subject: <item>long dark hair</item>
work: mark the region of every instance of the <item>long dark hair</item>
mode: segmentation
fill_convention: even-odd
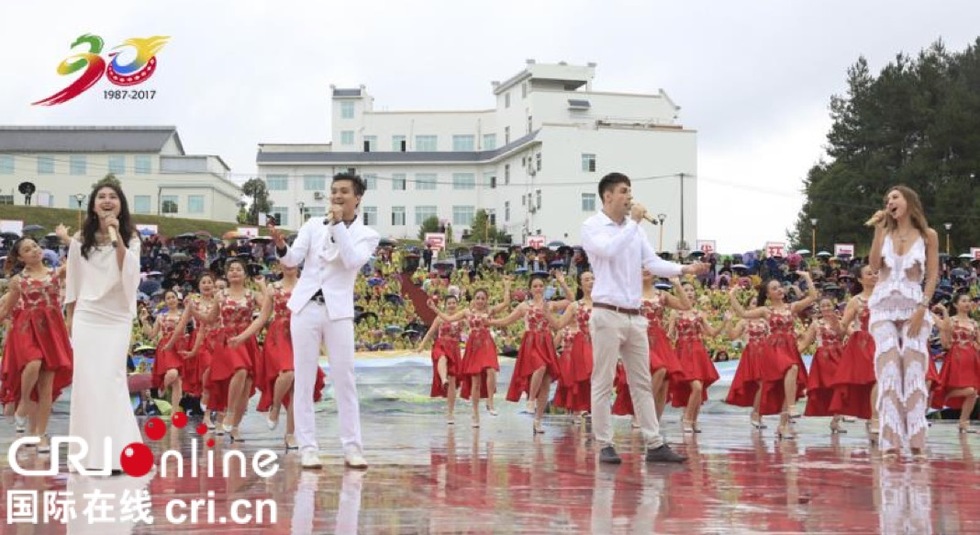
[[[81,233],[82,242],[81,253],[84,258],[88,259],[88,254],[96,244],[96,234],[100,227],[100,218],[95,209],[96,198],[100,190],[108,188],[114,191],[120,201],[120,211],[118,216],[119,226],[118,230],[119,238],[127,243],[132,236],[134,229],[126,197],[119,185],[110,181],[103,181],[95,185],[92,192],[89,196],[86,218],[82,226]]]
[[[768,290],[769,284],[773,281],[779,281],[775,278],[771,277],[765,279],[758,288],[757,303],[757,307],[764,307],[768,302]]]
[[[864,286],[860,281],[864,267],[868,266],[868,264],[862,262],[851,268],[850,272],[853,278],[851,285],[851,295],[860,295],[864,290]]]
[[[12,246],[9,252],[3,267],[3,272],[8,279],[22,263],[20,259],[19,249],[26,240],[37,242],[32,236],[24,235],[16,240]]]

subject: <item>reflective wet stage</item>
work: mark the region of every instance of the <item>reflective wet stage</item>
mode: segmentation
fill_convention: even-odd
[[[229,444],[226,437],[214,437],[217,473],[209,478],[203,458],[196,478],[189,474],[195,422],[151,444],[156,458],[167,448],[185,453],[185,476],[155,473],[143,478],[68,476],[62,459],[61,474],[49,477],[16,476],[4,458],[2,479],[5,495],[0,512],[8,520],[13,491],[38,491],[38,496],[55,495],[45,491],[72,491],[76,518],[65,525],[5,524],[1,533],[224,533],[759,533],[980,533],[980,475],[974,456],[980,454],[980,437],[956,433],[955,423],[937,422],[930,431],[928,463],[884,462],[869,448],[863,422],[845,424],[850,433],[831,437],[827,419],[805,419],[797,425],[800,436],[795,442],[775,440],[776,417],[767,418],[768,430],[752,431],[747,415],[712,402],[701,417],[702,434],[682,436],[677,412],[668,409],[664,428],[670,445],[692,459],[684,466],[644,464],[639,433],[631,431],[628,419],[616,419],[618,449],[625,462],[619,466],[598,465],[586,426],[569,416],[549,416],[544,435],[533,436],[530,416],[498,397],[499,417],[482,413],[480,429],[472,429],[469,403],[458,406],[453,427],[446,424],[441,404],[412,393],[422,388],[401,374],[408,387],[392,387],[366,371],[358,378],[364,382],[363,432],[370,469],[361,473],[343,468],[333,403],[324,403],[318,416],[325,465],[321,471],[300,470],[298,454],[281,448],[281,433],[266,430],[263,415],[248,413],[243,425],[245,442]],[[152,522],[118,521],[125,516],[119,497],[136,495],[139,489],[148,489]],[[96,492],[117,497],[111,524],[89,525],[85,507]],[[264,447],[279,453],[279,471],[268,479],[257,476],[250,463]],[[242,477],[240,457],[229,461],[230,477],[221,477],[221,456],[237,449],[248,464]],[[18,457],[23,465],[45,467],[50,460],[25,449]],[[0,442],[5,450],[15,437],[11,423],[0,423]],[[59,413],[50,427],[55,434],[67,431],[67,414]],[[232,524],[232,512],[254,516],[249,526]],[[198,523],[190,523],[190,501],[200,500]],[[713,400],[725,393],[712,391]],[[260,511],[266,518],[254,523]]]

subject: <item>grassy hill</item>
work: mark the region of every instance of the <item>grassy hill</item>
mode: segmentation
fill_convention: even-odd
[[[9,220],[22,220],[25,226],[35,224],[44,227],[46,233],[53,232],[59,223],[69,226],[72,232],[78,229],[79,211],[71,209],[50,208],[33,206],[20,206],[2,205],[0,209],[0,219]],[[220,237],[224,233],[244,225],[204,220],[175,218],[149,215],[132,215],[135,224],[154,224],[158,225],[159,232],[165,236],[170,237],[187,232],[206,231],[212,235]],[[260,233],[265,234],[265,229],[260,228]]]

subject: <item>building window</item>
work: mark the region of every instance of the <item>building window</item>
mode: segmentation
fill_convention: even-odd
[[[366,190],[377,190],[377,174],[365,174],[363,178],[364,178],[365,186]]]
[[[504,128],[504,136],[505,142],[504,144],[506,145],[510,143],[510,128],[509,126]]]
[[[542,156],[540,152],[535,155],[535,166],[537,171],[540,171],[542,168]]]
[[[453,135],[453,151],[475,151],[475,136],[471,135]]]
[[[406,136],[402,135],[393,135],[391,139],[392,139],[392,146],[391,150],[395,152],[402,152],[407,151],[406,142]]]
[[[288,175],[267,175],[266,180],[266,189],[269,191],[284,191],[288,189]]]
[[[581,199],[581,203],[582,211],[587,212],[594,212],[596,209],[596,193],[582,193]]]
[[[475,178],[475,174],[471,173],[453,173],[453,190],[471,190],[475,189],[476,183]]]
[[[392,226],[404,226],[406,223],[406,215],[404,206],[392,206],[391,223]]]
[[[134,170],[135,174],[139,174],[144,175],[152,173],[152,162],[150,157],[145,155],[138,155],[134,157]]]
[[[433,173],[417,173],[415,176],[416,190],[436,190],[436,185],[437,175]]]
[[[109,156],[108,161],[108,169],[109,173],[116,175],[121,175],[126,172],[125,161],[125,156]]]
[[[471,226],[475,215],[475,206],[465,206],[453,205],[453,226]]]
[[[496,188],[496,176],[484,172],[483,177],[483,186],[492,189]]]
[[[317,191],[322,192],[326,190],[326,179],[325,175],[303,175],[303,181],[304,191]]]
[[[415,225],[422,225],[425,220],[431,217],[437,217],[437,206],[431,205],[426,205],[422,206],[415,206]]]
[[[527,132],[525,133],[530,134],[532,131],[532,124],[533,124],[532,120],[532,116],[529,115],[527,118]]]
[[[179,197],[175,195],[162,195],[161,198],[161,203],[160,210],[162,214],[174,214],[178,213],[178,205]]]
[[[537,188],[535,198],[536,196],[536,209],[540,209],[542,204],[542,192],[539,188],[538,190]]]
[[[354,131],[348,130],[344,130],[346,131],[341,131],[341,145],[354,145]]]
[[[276,218],[276,225],[282,227],[288,227],[289,223],[289,212],[287,208],[278,206],[273,206],[268,213]]]
[[[510,183],[510,164],[505,164],[504,169],[504,185],[509,185]]]
[[[87,161],[85,155],[70,155],[70,174],[78,176],[79,175],[85,175],[87,172]]]
[[[406,174],[402,173],[395,173],[392,177],[392,190],[402,191],[406,190]]]
[[[437,136],[433,135],[417,135],[415,141],[415,150],[421,152],[425,151],[432,152],[437,151]]]
[[[504,219],[505,223],[509,223],[510,219],[510,203],[509,201],[505,201],[504,206]]]
[[[360,210],[362,210],[363,222],[364,225],[377,225],[378,221],[377,206],[365,206]]]
[[[204,195],[188,195],[188,205],[187,214],[202,214],[206,211],[204,207],[205,203]]]
[[[134,195],[134,213],[139,214],[151,214],[151,196],[147,195]]]
[[[482,150],[492,150],[496,149],[496,134],[483,134],[483,143]]]
[[[372,152],[377,150],[378,146],[377,145],[377,136],[364,136],[364,141],[365,147],[368,152]]]
[[[581,155],[582,163],[582,171],[587,172],[596,172],[596,154],[590,154],[584,153]]]
[[[37,156],[37,174],[54,174],[54,158],[51,156]]]
[[[0,174],[13,174],[15,169],[14,164],[14,156],[10,155],[0,155]]]
[[[504,94],[505,108],[509,108],[510,106],[510,93],[508,92]]]
[[[521,86],[522,90],[522,99],[527,97],[528,91],[528,82],[524,81]]]
[[[343,101],[340,103],[341,113],[341,119],[354,119],[354,103],[349,101]]]

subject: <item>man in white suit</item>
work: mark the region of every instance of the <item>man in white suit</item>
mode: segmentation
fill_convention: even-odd
[[[270,223],[270,232],[273,237],[280,263],[286,266],[297,266],[303,262],[303,271],[288,303],[291,313],[291,338],[293,346],[295,383],[293,392],[295,435],[301,451],[301,463],[304,468],[321,468],[316,434],[313,401],[313,391],[321,344],[326,346],[340,421],[340,436],[347,467],[366,469],[361,440],[359,406],[354,373],[354,285],[358,272],[375,251],[380,239],[377,232],[363,224],[358,215],[358,209],[366,187],[362,178],[352,174],[338,174],[332,179],[329,208],[326,217],[314,217],[302,226],[292,246],[288,247],[281,233]]]

